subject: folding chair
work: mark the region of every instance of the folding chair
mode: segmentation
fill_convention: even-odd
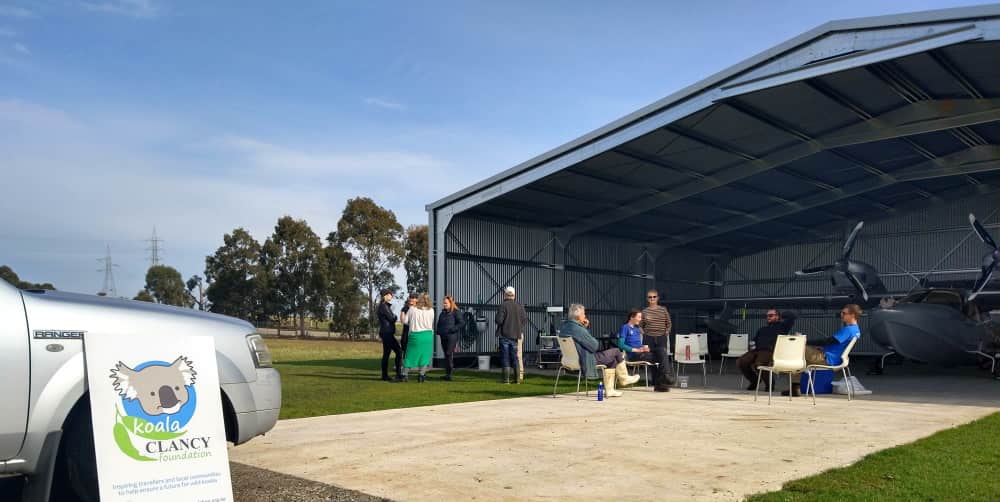
[[[560,368],[557,371],[557,376],[553,391],[553,397],[556,397],[559,379],[562,371],[578,371],[578,377],[576,391],[578,401],[579,399],[578,393],[582,378],[585,388],[585,395],[589,398],[589,384],[585,375],[585,369],[581,369],[579,362],[579,356],[576,347],[575,341],[570,337],[559,336],[558,341],[562,356]],[[599,375],[602,375],[607,366],[598,364],[596,367]]]
[[[674,356],[677,367],[676,374],[680,374],[681,365],[694,364],[698,364],[702,365],[703,373],[703,386],[707,387],[707,368],[705,356],[700,349],[699,338],[696,334],[688,334],[686,335],[677,335],[676,339]]]
[[[860,337],[854,337],[845,348],[841,356],[842,361],[840,365],[833,366],[827,365],[811,364],[807,366],[807,370],[810,376],[807,389],[808,393],[811,389],[814,406],[816,404],[814,379],[813,377],[816,370],[831,370],[835,372],[841,370],[844,377],[848,392],[848,401],[852,400],[853,396],[853,386],[851,382],[849,364],[849,354],[857,341]]]
[[[762,371],[769,372],[768,404],[770,404],[773,391],[773,381],[774,374],[789,373],[789,400],[791,401],[792,374],[803,372],[806,368],[805,354],[806,336],[801,334],[787,336],[778,336],[773,353],[773,361],[771,366],[758,366],[758,372],[757,389],[754,394],[754,400],[757,401]],[[812,383],[812,374],[808,373],[810,386]]]

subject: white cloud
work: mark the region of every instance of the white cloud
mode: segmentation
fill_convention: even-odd
[[[13,6],[0,6],[0,17],[9,17],[22,19],[35,17],[35,14],[31,11],[27,9],[21,7]]]
[[[157,16],[160,12],[160,8],[151,0],[110,0],[98,3],[92,2],[83,2],[83,7],[88,10],[98,12],[129,16],[139,18],[152,18]]]
[[[223,149],[239,154],[257,168],[282,172],[297,171],[307,171],[329,175],[347,175],[363,173],[371,173],[377,177],[380,172],[392,177],[406,173],[425,174],[440,170],[446,166],[443,162],[430,156],[417,153],[390,151],[318,151],[281,146],[258,140],[229,134],[214,142]]]
[[[30,55],[31,51],[24,45],[20,43],[15,43],[13,46],[14,50],[24,55]]]
[[[371,97],[364,99],[364,103],[373,106],[385,109],[396,110],[401,110],[405,109],[405,106],[397,102],[392,101],[384,99]]]
[[[148,255],[144,250],[153,226],[166,242],[165,263],[178,269],[186,277],[203,273],[205,257],[221,245],[223,234],[243,226],[261,242],[271,234],[276,220],[285,214],[305,220],[323,238],[334,229],[348,198],[366,195],[395,213],[403,224],[426,222],[423,205],[440,194],[451,174],[446,163],[430,155],[401,151],[359,151],[335,148],[329,145],[296,147],[235,135],[205,142],[206,131],[154,116],[129,115],[108,111],[99,116],[81,115],[21,100],[0,100],[0,136],[5,186],[17,187],[0,200],[0,249],[4,250],[4,261],[25,277],[52,282],[61,289],[92,293],[100,287],[102,276],[95,271],[95,259],[103,255],[106,241],[110,241],[115,262],[119,294],[132,296],[141,288]],[[24,208],[32,208],[30,218],[25,218]]]

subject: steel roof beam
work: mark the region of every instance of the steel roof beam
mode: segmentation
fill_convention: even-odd
[[[798,201],[799,208],[779,207],[765,209],[757,213],[735,218],[723,224],[707,229],[672,237],[656,243],[667,247],[680,246],[763,222],[786,216],[795,212],[832,203],[899,183],[982,172],[1000,170],[1000,145],[986,145],[973,148],[917,164],[878,178],[869,178],[845,185],[834,190],[803,198]],[[928,194],[937,199],[936,195]]]
[[[562,229],[569,234],[583,233],[679,200],[765,172],[820,152],[842,147],[925,133],[967,125],[1000,120],[1000,99],[959,99],[926,101],[910,104],[876,117],[836,130],[810,141],[779,149],[760,158],[748,159],[713,173],[704,179],[694,180],[668,191],[655,194],[645,199],[596,213]]]
[[[811,141],[815,139],[807,133],[796,128],[769,114],[737,100],[733,99],[722,104],[750,118],[761,122],[771,127],[793,136],[803,141]],[[867,163],[836,150],[831,150],[829,153],[861,167],[871,174],[882,176],[885,172]],[[786,169],[781,169],[781,172],[798,177],[803,180],[820,188],[829,189],[830,185],[821,182],[811,177]],[[864,197],[860,198],[866,202],[884,210],[891,208],[877,201]]]
[[[668,163],[652,155],[632,149],[623,148],[619,148],[612,151],[621,155],[628,157],[645,164],[662,168],[697,179],[704,179],[710,176],[710,174],[701,173],[672,163]],[[773,194],[742,183],[737,182],[729,185],[730,187],[762,197],[781,204],[793,204],[793,202]],[[746,214],[746,211],[729,210],[715,206],[711,206],[720,210],[735,211]],[[817,180],[808,179],[809,183],[822,183]],[[668,192],[668,190],[656,190],[656,192]],[[805,227],[800,227],[804,230],[810,230]]]
[[[957,82],[970,97],[980,99],[984,97],[980,90],[969,80],[941,50],[928,51],[928,55],[947,73]]]

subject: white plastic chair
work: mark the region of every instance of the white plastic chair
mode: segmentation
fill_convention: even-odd
[[[628,367],[642,368],[644,372],[645,384],[647,390],[650,386],[650,380],[648,374],[648,370],[652,365],[658,369],[659,363],[647,361],[628,361],[626,354],[625,364],[627,368]]]
[[[582,378],[585,388],[585,395],[589,398],[589,384],[585,375],[585,369],[581,369],[579,362],[579,357],[574,339],[570,337],[559,336],[558,341],[562,356],[560,368],[557,371],[557,376],[553,391],[553,397],[556,397],[559,379],[562,371],[578,371],[578,377],[576,391],[578,401],[579,399],[579,389]],[[602,375],[607,366],[598,364],[596,366],[599,375]]]
[[[741,357],[749,351],[749,338],[748,334],[730,334],[727,352],[721,355],[719,375],[722,375],[724,365],[726,358],[737,358]],[[741,375],[740,386],[742,383],[742,373]]]
[[[698,337],[699,346],[700,350],[700,354],[705,358],[706,362],[710,362],[709,346],[708,339],[708,333],[692,333],[690,334]]]
[[[757,389],[754,394],[754,400],[757,401],[762,371],[769,372],[768,404],[770,404],[773,391],[773,381],[774,373],[779,373],[779,378],[782,373],[789,373],[789,398],[791,402],[792,374],[803,372],[806,368],[805,354],[806,336],[798,333],[790,336],[778,336],[773,353],[773,361],[771,366],[758,366],[758,372]],[[808,373],[811,386],[812,373]]]
[[[848,400],[852,400],[854,391],[850,376],[849,361],[849,354],[857,341],[861,337],[854,337],[845,348],[841,356],[841,364],[835,366],[815,364],[811,364],[807,366],[807,370],[810,376],[807,389],[807,393],[811,390],[814,405],[816,404],[814,375],[816,370],[830,370],[834,372],[841,370],[844,377],[848,393],[847,392]]]
[[[676,335],[674,358],[678,368],[676,372],[679,376],[682,365],[693,364],[698,364],[702,365],[703,373],[703,386],[707,387],[707,368],[705,356],[700,349],[699,338],[696,333],[686,335]]]

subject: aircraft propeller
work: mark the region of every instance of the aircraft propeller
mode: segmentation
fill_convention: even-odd
[[[869,296],[863,284],[850,270],[850,255],[852,251],[857,237],[864,224],[864,221],[859,221],[848,237],[844,244],[841,257],[833,264],[822,266],[806,268],[795,272],[796,275],[803,276],[826,272],[839,272],[845,275],[848,280],[867,303]]]
[[[975,283],[967,300],[972,300],[977,296],[990,280],[993,273],[1000,261],[1000,250],[991,236],[982,224],[978,221],[974,215],[970,213],[969,220],[973,227],[976,233],[983,242],[993,250],[984,255],[982,269],[980,277]]]
[[[705,325],[715,332],[726,335],[736,332],[739,328],[728,321],[732,314],[733,309],[726,304],[724,304],[722,312],[715,318],[705,319]]]

